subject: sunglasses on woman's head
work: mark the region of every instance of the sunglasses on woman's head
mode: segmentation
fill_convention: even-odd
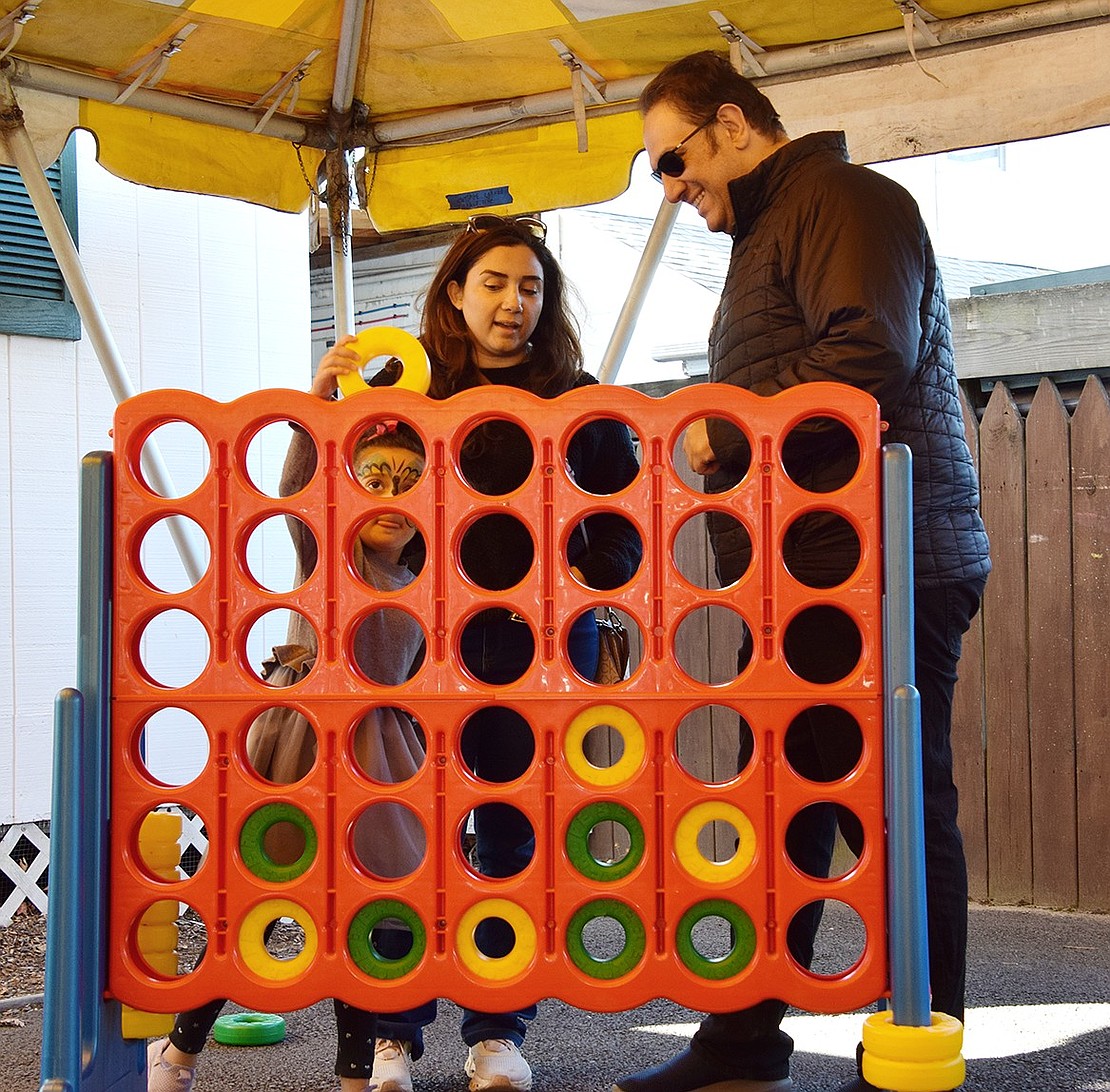
[[[672,148],[661,154],[655,168],[651,172],[653,178],[661,183],[663,174],[669,177],[678,177],[685,171],[685,163],[680,151],[693,137],[718,119],[714,115],[699,125],[677,144]]]
[[[542,242],[546,240],[547,226],[540,218],[533,216],[524,216],[513,218],[504,217],[494,214],[481,214],[469,217],[466,232],[480,232],[492,230],[506,226],[518,226],[532,236]]]

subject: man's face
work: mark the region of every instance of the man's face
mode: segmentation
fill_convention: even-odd
[[[734,146],[730,129],[720,121],[715,121],[689,139],[679,150],[685,168],[677,178],[663,174],[661,178],[667,200],[673,203],[682,201],[691,205],[705,221],[707,228],[714,232],[733,232],[735,219],[728,191],[729,181],[747,172],[743,157]],[[644,145],[653,171],[657,166],[661,155],[679,145],[701,119],[692,120],[669,103],[661,101],[648,111],[643,120]]]

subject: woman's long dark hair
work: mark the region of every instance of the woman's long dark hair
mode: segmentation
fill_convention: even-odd
[[[544,278],[542,310],[532,336],[528,390],[549,398],[571,389],[583,366],[577,326],[568,306],[568,285],[561,269],[548,247],[523,226],[509,220],[488,230],[465,230],[449,248],[428,289],[422,318],[420,339],[428,353],[433,367],[429,396],[440,399],[483,382],[474,357],[472,341],[462,313],[452,303],[446,290],[451,281],[463,285],[469,272],[481,256],[496,247],[527,246],[539,261]]]

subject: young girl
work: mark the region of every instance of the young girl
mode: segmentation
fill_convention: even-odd
[[[546,228],[540,219],[474,216],[446,253],[427,293],[420,338],[431,359],[431,397],[442,398],[482,384],[504,384],[550,398],[597,381],[582,370],[582,354],[568,304],[566,282],[558,262],[545,244]],[[532,1073],[520,1050],[536,1006],[509,1013],[489,1013],[464,1008],[462,1037],[469,1049],[464,1066],[472,1092],[531,1089]],[[611,513],[590,515],[570,537],[566,560],[575,577],[594,589],[613,588],[629,581],[640,563],[642,544],[630,523]],[[535,654],[532,629],[510,610],[494,608],[481,612],[461,633],[460,652],[469,671],[484,683],[505,684],[522,676]],[[628,428],[614,420],[595,420],[578,429],[565,452],[569,471],[580,488],[595,494],[614,494],[632,481],[639,469]],[[534,563],[531,536],[514,518],[496,515],[477,522],[464,537],[460,559],[469,577],[485,589],[505,589],[519,582]],[[463,741],[464,758],[479,778],[503,783],[521,775],[532,761],[534,740],[514,711],[493,703],[470,719]],[[503,496],[519,486],[530,472],[534,452],[521,430],[505,422],[489,422],[476,429],[462,446],[460,470],[471,485],[484,494]],[[493,801],[475,808],[476,854],[480,873],[493,877],[513,876],[529,865],[536,843],[529,821],[514,808]],[[375,1076],[383,1092],[413,1092],[410,1064],[423,1050],[423,1029],[435,1016],[435,1002],[407,1012],[380,1016]],[[568,655],[579,675],[592,680],[598,660],[598,632],[592,612],[576,618],[568,633]],[[344,337],[325,355],[314,392],[330,398],[338,375],[358,369],[358,357]],[[478,940],[480,949],[490,955],[511,949],[512,939],[491,932]],[[387,366],[385,381],[397,378]]]
[[[413,487],[423,471],[426,459],[418,436],[405,424],[387,420],[367,430],[355,446],[351,465],[358,480],[375,499],[392,500]],[[365,812],[355,824],[352,840],[355,858],[378,877],[393,878],[412,872],[424,855],[423,833],[416,818],[399,804],[385,803]],[[362,771],[376,782],[397,783],[414,775],[424,761],[424,748],[410,720],[394,708],[373,708],[354,730],[353,751]],[[418,624],[404,611],[374,610],[355,632],[353,652],[357,664],[369,679],[395,686],[408,678],[423,649],[423,635]],[[315,736],[304,717],[291,718],[274,710],[261,715],[248,729],[247,754],[257,773],[275,783],[291,783],[308,774],[315,759]],[[189,1092],[195,1079],[197,1059],[225,1002],[221,998],[190,1012],[179,1014],[169,1038],[152,1042],[148,1050],[148,1092]],[[402,554],[416,534],[416,527],[399,511],[377,513],[362,526],[354,543],[354,568],[371,587],[384,591],[401,590],[415,578],[401,562]],[[335,1072],[339,1076],[341,1092],[372,1092],[379,1087],[372,1077],[377,1016],[336,1000],[337,1056]],[[314,630],[305,618],[295,614],[286,644],[274,649],[270,681],[283,671],[288,682],[310,670],[316,654]],[[316,467],[316,449],[306,433],[295,428],[279,490],[286,497],[306,486]],[[317,562],[316,541],[301,521],[289,519],[298,568],[297,584],[311,574]],[[276,827],[266,842],[267,853],[277,862],[298,857],[300,850],[283,841]]]

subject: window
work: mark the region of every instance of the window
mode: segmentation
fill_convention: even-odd
[[[72,340],[81,339],[81,329],[77,311],[18,172],[14,167],[0,166],[0,332]],[[71,138],[56,162],[46,170],[47,179],[76,243],[77,237],[76,161],[74,143]]]

